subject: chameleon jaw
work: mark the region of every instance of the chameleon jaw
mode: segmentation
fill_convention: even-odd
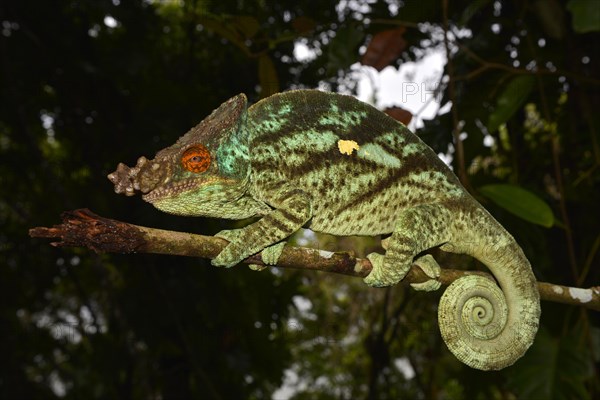
[[[226,191],[226,187],[234,187],[238,182],[233,179],[225,179],[218,177],[206,177],[204,178],[189,178],[175,182],[168,182],[168,179],[161,183],[160,186],[142,196],[143,200],[153,204],[162,200],[173,198],[190,191],[197,189],[208,188],[212,185],[219,185],[217,190],[213,190],[213,195]],[[205,198],[211,197],[210,190],[204,194]]]
[[[142,196],[143,200],[150,203],[154,203],[161,200],[171,197],[174,197],[184,192],[195,189],[199,186],[197,179],[186,179],[176,183],[168,184],[168,182],[163,182],[163,184],[147,193]]]

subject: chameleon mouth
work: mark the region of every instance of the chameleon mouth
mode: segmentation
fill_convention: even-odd
[[[224,184],[223,178],[213,177],[201,179],[196,177],[197,178],[190,178],[172,183],[165,182],[160,186],[155,188],[149,192],[141,196],[143,200],[150,203],[155,203],[162,200],[179,196],[183,193],[188,192],[206,187],[216,182]],[[233,180],[227,180],[225,183],[229,182],[236,182]]]
[[[197,179],[188,179],[170,184],[164,184],[161,186],[154,189],[147,193],[142,195],[142,199],[147,202],[152,203],[159,201],[166,198],[173,197],[185,192],[198,188],[199,184]]]

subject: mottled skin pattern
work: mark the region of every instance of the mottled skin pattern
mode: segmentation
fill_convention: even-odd
[[[401,124],[370,106],[351,97],[302,89],[274,95],[247,108],[246,96],[239,95],[227,101],[172,146],[159,152],[153,161],[142,157],[132,169],[120,163],[115,172],[109,175],[117,193],[132,195],[137,191],[144,193],[143,198],[159,209],[173,214],[237,219],[262,215],[258,221],[242,229],[218,234],[231,242],[213,261],[213,265],[229,267],[264,249],[273,250],[270,259],[275,263],[281,247],[271,247],[302,227],[335,235],[377,235],[391,233],[385,255],[370,254],[373,270],[364,280],[371,286],[391,286],[403,279],[413,262],[437,266],[431,259],[417,257],[422,251],[438,246],[447,251],[472,255],[491,269],[503,292],[489,279],[460,279],[450,286],[440,303],[439,324],[445,341],[457,358],[476,369],[500,369],[515,362],[532,343],[537,330],[540,310],[536,281],[528,261],[510,234],[466,192],[456,177],[428,146]],[[201,172],[187,170],[184,165],[198,165]],[[192,158],[194,153],[211,155]],[[475,289],[475,297],[468,291]]]

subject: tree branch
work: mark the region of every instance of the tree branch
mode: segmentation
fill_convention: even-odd
[[[493,69],[505,71],[512,74],[521,75],[537,75],[564,76],[580,82],[600,85],[600,80],[598,79],[582,76],[574,72],[556,69],[551,70],[549,69],[537,67],[533,69],[512,67],[512,66],[486,60],[482,58],[466,46],[455,40],[453,43],[458,46],[460,50],[465,52],[468,57],[472,59],[480,65],[478,68],[464,75],[455,76],[454,80],[469,80],[474,78],[489,69]]]
[[[60,238],[61,241],[50,243],[56,247],[87,247],[99,253],[105,252],[124,253],[148,253],[213,258],[229,243],[224,239],[208,236],[144,227],[101,217],[85,208],[61,213],[62,223],[51,228],[39,227],[30,229],[29,236],[40,238]],[[372,267],[367,259],[357,258],[346,252],[331,252],[307,248],[286,246],[278,262],[277,267],[314,270],[337,273],[361,278],[368,275]],[[542,300],[585,307],[594,310],[600,311],[600,286],[584,289],[539,282],[538,286]],[[442,269],[439,280],[444,286],[463,276],[474,274],[491,276],[485,272]],[[430,279],[414,264],[402,283],[421,283]],[[264,265],[259,253],[246,259],[244,263]]]

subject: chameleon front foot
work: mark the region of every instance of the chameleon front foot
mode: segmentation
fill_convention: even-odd
[[[222,230],[213,236],[227,240],[229,243],[215,258],[211,260],[212,266],[229,268],[239,263],[243,258],[237,257],[237,251],[235,251],[236,245],[239,239],[243,234],[243,229]]]
[[[219,255],[212,260],[211,265],[229,267],[239,263],[240,259],[236,259],[233,252],[230,250],[230,246],[237,244],[244,233],[245,233],[243,228],[241,229],[225,230],[218,232],[215,236],[229,241],[230,243]],[[264,248],[261,253],[261,259],[267,265],[250,264],[249,268],[255,271],[261,271],[265,269],[269,266],[276,265],[285,245],[285,242],[281,242]]]
[[[439,265],[434,258],[429,254],[427,254],[421,257],[420,257],[412,262],[415,264],[429,277],[433,279],[420,283],[412,283],[410,284],[413,289],[420,291],[433,291],[437,290],[441,287],[441,283],[438,279],[441,273],[441,269]]]
[[[242,229],[233,229],[229,230],[221,230],[213,236],[224,239],[230,242],[232,242],[236,240],[241,234]]]

